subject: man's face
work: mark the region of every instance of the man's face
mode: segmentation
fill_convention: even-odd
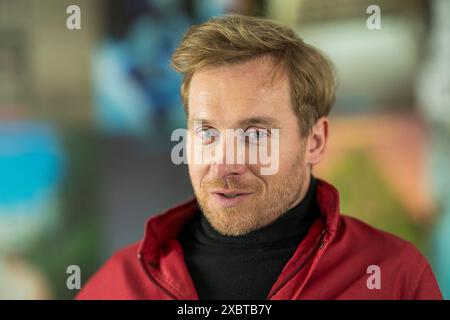
[[[200,140],[204,149],[211,148],[212,143],[223,146],[223,161],[212,160],[199,163],[189,162],[189,173],[198,202],[210,224],[221,234],[237,236],[245,234],[268,225],[294,205],[298,203],[304,195],[309,179],[309,168],[304,161],[305,143],[301,137],[297,119],[291,107],[288,77],[283,74],[272,81],[273,63],[270,58],[258,58],[240,64],[204,68],[196,72],[191,80],[188,103],[189,107],[188,128],[190,135]],[[251,143],[258,144],[259,137],[270,136],[274,129],[279,129],[278,169],[276,173],[271,175],[261,175],[263,164],[259,161],[250,163],[247,157],[245,163],[228,162],[226,158],[226,148],[230,147],[230,141],[225,142],[227,129],[240,129],[249,134],[244,143],[244,148],[249,148]],[[187,153],[192,157],[196,151],[191,139],[187,145]]]

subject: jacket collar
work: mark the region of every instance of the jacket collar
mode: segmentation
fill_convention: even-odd
[[[144,237],[140,244],[138,254],[147,256],[149,260],[157,262],[160,250],[170,241],[176,238],[186,224],[198,211],[199,206],[195,198],[191,200],[174,207],[159,215],[150,218],[146,224]],[[325,222],[325,227],[328,234],[327,238],[331,238],[335,233],[338,225],[339,217],[339,194],[336,188],[323,180],[317,178],[316,199]]]

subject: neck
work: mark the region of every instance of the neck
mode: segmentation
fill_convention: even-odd
[[[294,202],[289,208],[288,210],[289,210],[298,205],[305,197],[309,189],[311,184],[312,176],[311,174],[306,174],[305,177],[306,178],[301,180],[303,180],[302,185],[299,192],[298,196]]]

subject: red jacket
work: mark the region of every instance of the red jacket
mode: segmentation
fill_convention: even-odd
[[[356,219],[340,215],[338,190],[318,178],[317,191],[317,200],[323,216],[315,222],[282,271],[271,290],[268,299],[443,299],[432,271],[426,260],[413,245],[392,235],[375,229]],[[89,280],[78,294],[76,299],[198,299],[195,288],[184,261],[182,249],[176,237],[185,224],[196,212],[198,203],[194,200],[171,209],[163,214],[150,218],[146,225],[145,235],[142,241],[127,247],[115,253],[97,273]]]

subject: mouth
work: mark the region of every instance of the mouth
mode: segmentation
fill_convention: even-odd
[[[237,190],[217,190],[212,192],[211,193],[211,194],[215,201],[224,207],[230,207],[235,206],[241,202],[248,198],[253,194],[249,192],[245,192]]]

